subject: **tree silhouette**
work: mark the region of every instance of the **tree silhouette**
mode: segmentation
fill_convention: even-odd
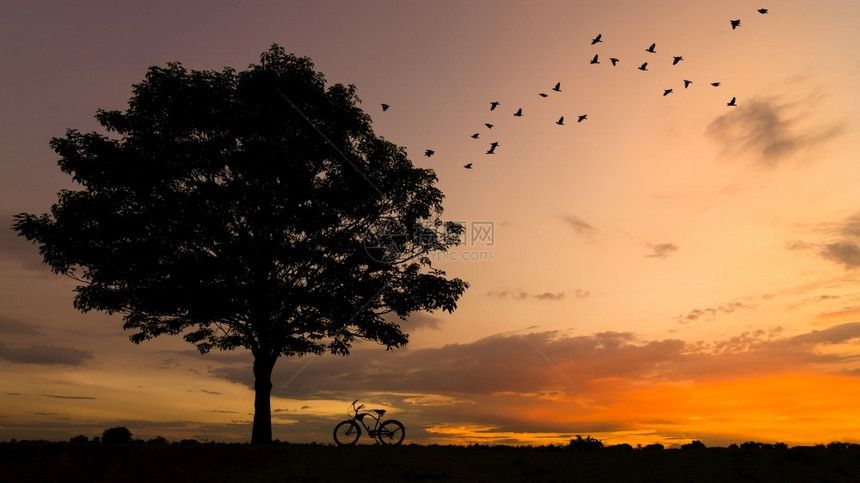
[[[96,118],[107,134],[67,131],[65,137],[52,139],[50,145],[60,156],[59,165],[82,189],[61,191],[49,214],[16,214],[14,229],[39,246],[40,255],[53,272],[77,279],[75,307],[83,312],[94,310],[123,314],[124,329],[135,331],[129,338],[136,344],[163,334],[181,335],[201,352],[247,348],[252,352],[255,396],[252,443],[271,443],[271,372],[278,357],[326,353],[347,355],[355,339],[373,340],[391,349],[409,342],[399,323],[413,311],[453,310],[468,284],[432,266],[430,256],[459,243],[463,226],[441,220],[443,194],[435,187],[435,172],[414,167],[403,149],[373,134],[369,116],[359,108],[354,85],[327,84],[308,58],[294,56],[275,44],[245,71],[194,71],[175,63],[149,68],[143,81],[135,85],[126,112],[97,110]]]
[[[105,444],[129,444],[132,440],[132,433],[125,427],[121,426],[119,427],[115,427],[104,430],[102,436],[101,441]]]

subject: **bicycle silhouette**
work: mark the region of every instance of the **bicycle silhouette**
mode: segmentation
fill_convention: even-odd
[[[382,418],[386,411],[382,409],[373,409],[373,413],[369,412],[360,413],[361,408],[365,408],[363,404],[357,407],[355,405],[358,400],[352,402],[353,413],[349,419],[341,422],[336,426],[333,433],[334,439],[338,446],[347,446],[354,445],[361,435],[361,427],[363,427],[369,436],[384,445],[400,445],[405,437],[405,429],[402,423],[396,420],[390,419],[383,422]],[[365,421],[367,417],[374,420],[373,427],[369,428]],[[347,415],[351,414],[348,409]]]

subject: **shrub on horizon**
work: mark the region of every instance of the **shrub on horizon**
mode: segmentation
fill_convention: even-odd
[[[663,450],[664,448],[663,444],[657,443],[652,443],[654,444],[649,444],[643,447],[642,449],[651,451],[658,450]]]
[[[596,450],[604,448],[603,442],[597,439],[591,437],[590,435],[583,439],[580,435],[576,435],[576,439],[571,439],[568,448],[575,450]]]
[[[128,444],[132,442],[132,434],[124,425],[119,427],[109,428],[104,431],[102,435],[101,441],[106,444]]]
[[[691,443],[682,445],[681,448],[682,449],[686,450],[691,449],[705,449],[706,447],[701,441],[697,440],[693,440]]]
[[[71,438],[70,438],[69,442],[73,444],[82,444],[89,443],[89,439],[87,436],[83,435],[78,435]]]

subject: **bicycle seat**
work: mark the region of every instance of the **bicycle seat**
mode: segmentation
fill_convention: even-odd
[[[380,416],[385,415],[383,414],[387,411],[383,409],[374,409],[373,411],[377,413]]]

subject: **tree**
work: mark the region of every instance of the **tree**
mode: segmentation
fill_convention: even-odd
[[[392,350],[409,342],[400,325],[412,311],[453,310],[468,284],[432,266],[431,256],[458,243],[464,227],[441,219],[443,194],[435,185],[435,172],[414,167],[403,149],[373,134],[369,116],[360,109],[354,85],[329,85],[308,58],[294,56],[275,44],[246,70],[194,71],[175,63],[149,68],[143,81],[135,85],[126,111],[97,111],[96,118],[107,134],[67,131],[65,137],[52,139],[50,145],[60,155],[59,165],[82,189],[61,191],[49,214],[16,214],[14,229],[35,244],[54,273],[67,275],[78,281],[74,306],[84,312],[95,310],[120,314],[134,344],[165,334],[181,335],[201,352],[249,348],[254,358],[255,395],[252,443],[270,443],[272,437],[270,402],[272,369],[278,357],[330,353],[346,355],[356,339],[372,340]]]
[[[121,426],[119,427],[115,427],[104,430],[102,436],[101,441],[106,444],[129,444],[132,440],[132,433],[125,427]]]

